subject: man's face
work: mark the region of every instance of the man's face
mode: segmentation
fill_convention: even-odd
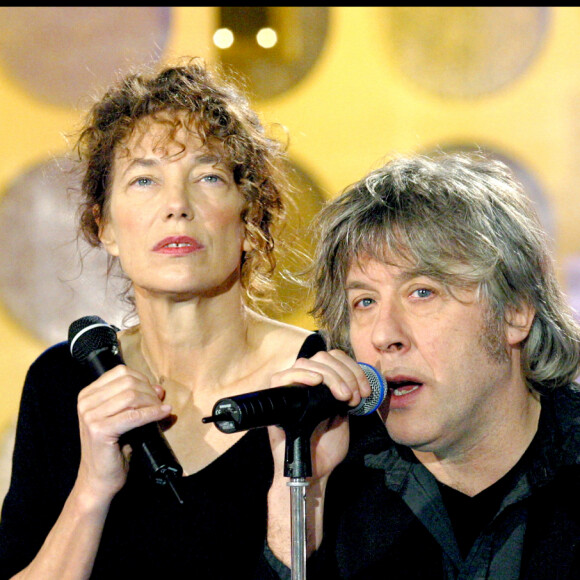
[[[491,430],[501,427],[501,422],[508,420],[514,402],[526,387],[520,369],[519,344],[527,335],[531,319],[526,318],[520,326],[501,325],[503,336],[490,336],[489,326],[485,320],[485,308],[477,298],[475,289],[454,289],[452,294],[439,282],[427,276],[416,276],[400,267],[385,264],[369,258],[353,264],[347,277],[347,294],[350,316],[350,339],[357,361],[373,365],[381,371],[388,382],[390,397],[380,410],[390,435],[396,441],[419,451],[433,452],[439,455],[460,454],[482,441]],[[497,344],[505,344],[505,357],[491,351],[490,346]]]

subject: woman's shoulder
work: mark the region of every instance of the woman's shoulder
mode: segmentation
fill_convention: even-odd
[[[317,332],[292,324],[260,316],[258,320],[258,342],[265,357],[269,359],[277,359],[279,369],[291,366],[298,357],[310,357],[317,352],[326,348],[322,336]]]
[[[60,393],[70,387],[73,392],[78,392],[79,386],[85,379],[83,371],[71,356],[68,342],[64,341],[47,348],[41,352],[29,367],[26,378],[26,385],[30,388],[44,390],[51,390],[56,384]]]
[[[72,364],[73,360],[70,354],[69,345],[67,341],[63,341],[48,347],[39,354],[32,364],[30,368],[34,370],[38,369],[44,372],[55,365],[61,366],[64,364]]]
[[[325,341],[322,335],[318,332],[313,332],[307,336],[302,345],[298,353],[297,358],[309,358],[319,351],[327,350],[327,346]]]
[[[310,337],[320,337],[318,333],[305,327],[264,317],[260,318],[261,334],[269,341],[279,344],[282,348],[285,346],[299,350],[303,343],[308,340],[314,340]]]

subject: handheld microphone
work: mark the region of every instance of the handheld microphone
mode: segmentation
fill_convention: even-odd
[[[339,414],[367,415],[373,413],[384,400],[387,390],[383,376],[373,367],[364,363],[359,363],[371,386],[371,396],[362,399],[357,407],[350,407],[347,403],[337,400],[326,385],[309,386],[299,385],[281,386],[218,400],[215,404],[211,416],[202,418],[202,423],[214,423],[219,430],[227,434],[268,425],[289,426],[298,424],[307,416],[309,421],[314,420],[319,421]]]
[[[107,323],[98,316],[87,316],[77,320],[70,325],[68,334],[70,351],[73,358],[90,369],[95,379],[116,366],[124,363],[119,350],[119,346],[116,334],[117,329]],[[154,422],[135,428],[122,436],[121,442],[127,442],[131,445],[132,453],[131,461],[136,461],[142,464],[155,483],[162,485],[169,485],[180,504],[184,504],[175,487],[174,482],[182,476],[183,470],[168,443],[158,423]]]

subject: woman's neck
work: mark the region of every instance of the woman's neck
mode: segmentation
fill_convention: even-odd
[[[196,389],[208,385],[228,384],[228,377],[239,377],[244,371],[239,367],[245,363],[245,355],[251,347],[252,332],[257,316],[246,308],[238,295],[237,299],[216,297],[179,302],[164,299],[137,299],[136,304],[140,322],[138,333],[138,347],[154,380],[161,383],[168,378]]]

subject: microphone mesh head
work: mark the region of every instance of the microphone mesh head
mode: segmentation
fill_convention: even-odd
[[[97,316],[86,316],[75,321],[69,327],[68,339],[71,355],[78,361],[82,363],[94,352],[106,348],[118,349],[118,343],[116,333],[116,329]]]
[[[365,363],[358,363],[361,367],[367,378],[371,387],[371,396],[362,399],[358,406],[350,410],[349,413],[354,415],[361,416],[370,414],[377,410],[385,398],[387,391],[386,384],[382,376],[377,369]]]

